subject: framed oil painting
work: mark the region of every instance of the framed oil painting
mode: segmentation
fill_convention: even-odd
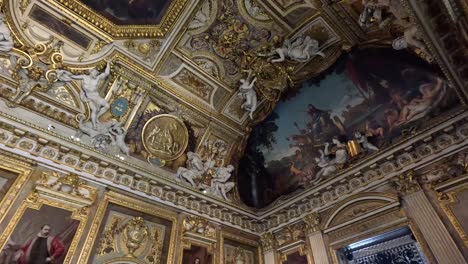
[[[0,237],[0,244],[1,248],[0,259],[0,263],[13,264],[11,263],[24,264],[31,263],[30,260],[36,260],[36,263],[70,263],[74,252],[78,243],[86,221],[86,215],[78,208],[59,202],[40,198],[38,194],[33,192],[22,204],[13,217]]]
[[[17,196],[23,188],[25,184],[29,179],[33,169],[27,164],[5,155],[0,152],[0,222],[1,222],[13,203]]]
[[[183,253],[182,264],[216,264],[214,263],[213,262],[213,254],[210,253],[206,247],[198,246],[192,243],[191,247],[188,249],[183,249]]]
[[[286,260],[282,261],[282,264],[309,264],[307,255],[301,255],[300,252],[297,251],[286,255]]]
[[[154,25],[159,24],[167,8],[171,1],[165,0],[160,0],[156,1],[152,0],[134,0],[130,1],[124,0],[81,0],[79,1],[95,10],[96,12],[105,17],[117,25]]]
[[[455,92],[436,65],[431,65],[418,57],[405,51],[382,48],[355,49],[341,57],[331,68],[318,77],[305,81],[301,87],[289,90],[268,117],[254,127],[247,144],[245,155],[240,161],[238,176],[239,191],[243,200],[247,205],[259,208],[266,206],[282,195],[286,195],[329,179],[358,160],[378,153],[380,149],[391,147],[394,143],[415,133],[433,126],[459,111],[462,107]],[[354,140],[360,143],[360,151],[355,155],[350,153],[348,143]],[[340,165],[327,167],[329,161]]]
[[[444,212],[463,242],[466,247],[468,247],[468,212],[466,209],[466,201],[468,201],[468,184],[465,183],[464,185],[458,186],[444,194],[439,197],[439,201],[440,205]]]
[[[221,232],[221,263],[226,264],[250,264],[263,263],[263,261],[259,245],[257,241],[250,240],[236,235],[225,232]]]
[[[79,263],[126,263],[151,264],[155,263],[162,264],[172,264],[174,260],[175,237],[177,224],[177,215],[174,213],[130,197],[109,191],[104,197],[99,207],[90,232],[86,241],[86,245],[80,258]]]

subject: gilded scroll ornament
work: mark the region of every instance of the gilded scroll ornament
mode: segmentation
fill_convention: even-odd
[[[176,159],[182,155],[187,147],[189,138],[188,134],[188,130],[182,120],[175,116],[166,114],[158,115],[150,119],[145,125],[142,132],[142,139],[144,147],[152,156],[168,161]]]
[[[9,99],[8,106],[10,107],[14,107],[21,103],[35,91],[46,92],[52,89],[56,89],[66,84],[58,79],[59,69],[64,67],[62,66],[63,57],[60,50],[63,45],[63,41],[57,41],[53,38],[50,38],[49,42],[38,44],[33,48],[29,47],[23,47],[22,50],[14,49],[15,53],[21,55],[19,56],[14,55],[10,56],[10,61],[12,68],[11,78],[18,83],[16,91]],[[5,46],[3,45],[9,45],[0,41],[0,52]],[[0,34],[2,34],[1,27],[0,28]],[[6,33],[3,33],[5,39]]]
[[[153,243],[153,244],[148,254],[145,258],[148,262],[154,264],[158,264],[160,263],[160,259],[159,257],[161,254],[162,245],[160,241],[160,235],[158,229],[154,229],[152,234],[151,235]]]
[[[98,246],[97,251],[99,255],[104,255],[108,253],[115,252],[116,248],[115,243],[115,239],[114,237],[122,231],[122,228],[119,228],[119,225],[122,220],[122,219],[116,217],[112,219],[112,223],[107,227],[106,228],[99,242]]]

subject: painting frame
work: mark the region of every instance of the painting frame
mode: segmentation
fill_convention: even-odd
[[[294,253],[298,253],[301,256],[305,256],[306,258],[307,263],[313,263],[313,258],[311,252],[311,250],[304,244],[300,246],[287,251],[280,254],[278,263],[283,264],[283,263],[287,263],[288,259],[288,256],[294,254]]]
[[[6,193],[4,197],[0,197],[0,221],[1,223],[8,212],[9,212],[14,202],[18,197],[19,193],[23,190],[25,185],[31,177],[32,173],[34,169],[32,165],[25,162],[20,159],[12,157],[5,152],[0,149],[0,169],[17,174],[16,178]],[[1,241],[0,245],[2,245]]]
[[[182,240],[180,250],[181,256],[178,261],[178,264],[182,264],[184,260],[184,250],[193,248],[192,247],[192,246],[196,246],[200,248],[204,248],[212,257],[212,264],[218,263],[217,260],[218,260],[216,252],[216,248],[215,245],[208,246],[207,244],[203,244],[203,243],[192,240],[193,239],[182,238]]]
[[[130,197],[110,190],[109,192],[105,193],[98,207],[90,229],[87,236],[81,253],[77,262],[78,263],[88,263],[92,256],[92,250],[98,241],[97,241],[100,236],[98,232],[106,217],[107,208],[112,204],[133,210],[170,221],[173,224],[170,232],[168,252],[167,255],[167,264],[173,263],[175,255],[174,256],[177,234],[178,222],[177,213],[164,209],[148,202],[139,200],[133,197]]]
[[[16,213],[9,222],[4,232],[0,237],[0,249],[3,249],[11,236],[19,224],[27,210],[30,209],[39,211],[44,205],[71,212],[71,218],[79,222],[78,226],[68,249],[63,263],[67,264],[71,262],[86,225],[88,216],[87,215],[88,211],[82,207],[78,207],[68,203],[63,203],[57,200],[47,198],[40,195],[38,191],[32,191],[29,195],[22,203],[19,207]]]
[[[256,248],[256,253],[258,261],[258,263],[264,263],[263,256],[261,248],[261,246],[258,241],[251,240],[241,236],[233,234],[229,232],[223,230],[220,232],[219,247],[220,247],[219,252],[219,257],[220,263],[226,263],[225,256],[224,258],[225,251],[224,246],[225,248],[225,239],[233,240],[234,241],[247,246],[254,247]]]
[[[468,235],[461,223],[452,209],[451,205],[459,202],[457,195],[462,192],[468,191],[468,184],[464,184],[451,189],[446,192],[438,192],[438,201],[441,208],[445,215],[448,219],[465,246],[468,247]],[[468,174],[464,176],[468,179]]]
[[[140,38],[151,37],[160,38],[166,36],[170,30],[182,15],[182,11],[189,1],[185,0],[177,0],[169,4],[158,25],[118,25],[93,9],[78,0],[55,0],[49,2],[58,8],[63,10],[75,17],[79,18],[79,21],[89,23],[94,27],[93,32],[97,34],[104,35],[106,39],[120,39],[132,37],[135,38]]]

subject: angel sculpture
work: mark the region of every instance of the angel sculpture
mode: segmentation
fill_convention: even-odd
[[[234,170],[234,166],[233,165],[229,165],[226,167],[222,167],[218,168],[212,180],[211,181],[211,186],[207,191],[212,194],[218,196],[222,197],[225,201],[230,201],[230,199],[228,199],[227,194],[230,190],[234,188],[235,184],[235,183],[231,182],[227,182],[231,176],[231,174]]]
[[[91,70],[88,75],[80,74],[82,75],[75,75],[67,71],[63,70],[59,70],[57,75],[60,81],[82,80],[82,87],[80,95],[83,102],[88,103],[91,111],[91,121],[94,130],[98,129],[99,118],[110,108],[109,104],[104,98],[99,95],[98,86],[101,80],[105,80],[109,76],[110,72],[110,61],[107,63],[105,71],[101,73],[96,69]]]
[[[412,25],[405,29],[403,35],[393,40],[392,45],[393,49],[398,50],[406,49],[410,46],[420,49],[420,51],[424,53],[425,54],[429,54],[423,41],[419,35],[419,33],[416,25]]]
[[[364,11],[361,13],[359,22],[360,22],[361,27],[364,22],[364,26],[368,26],[372,23],[377,23],[381,29],[382,28],[391,23],[397,24],[405,28],[409,26],[409,16],[400,0],[362,0],[362,4],[364,5]],[[382,16],[383,11],[384,10],[391,14],[390,16]]]
[[[192,152],[188,152],[187,155],[187,163],[186,161],[187,168],[183,167],[179,167],[176,174],[176,181],[180,182],[181,180],[185,180],[190,183],[193,187],[197,187],[195,180],[202,178],[203,174],[205,171],[205,167],[203,162],[202,159],[199,154]]]
[[[5,22],[4,14],[2,13],[0,13],[0,51],[4,52],[8,52],[12,49],[14,44],[12,39],[10,30]]]
[[[364,150],[374,152],[374,151],[378,151],[379,149],[371,143],[368,140],[366,135],[362,135],[359,131],[354,132],[354,136],[357,141],[361,146]]]
[[[346,149],[346,145],[337,138],[332,138],[332,142],[335,146],[334,145],[335,152],[330,151],[330,143],[326,142],[324,145],[324,151],[320,150],[320,158],[316,158],[317,166],[321,168],[317,173],[315,181],[319,181],[323,177],[331,175],[337,171],[338,169],[343,167],[348,160],[348,153]],[[334,154],[334,158],[329,159],[330,154]]]
[[[109,128],[108,132],[111,136],[112,144],[117,146],[120,150],[123,153],[128,156],[130,156],[129,152],[129,148],[125,142],[125,138],[127,133],[127,129],[123,128],[121,123],[117,123]]]
[[[246,72],[248,72],[248,77],[245,79],[241,79],[240,82],[241,84],[239,88],[238,96],[242,97],[246,101],[242,104],[241,108],[249,112],[249,115],[252,120],[253,118],[253,114],[255,111],[257,107],[257,96],[256,92],[254,88],[254,85],[257,79],[256,77],[252,80],[251,81],[252,73],[252,69]]]
[[[324,59],[325,54],[319,50],[319,44],[317,40],[313,39],[309,36],[300,36],[293,40],[289,39],[285,39],[283,46],[268,54],[265,56],[271,56],[278,54],[279,58],[271,60],[272,63],[276,63],[285,61],[286,57],[294,61],[301,62],[306,62],[315,56],[320,56]],[[259,54],[259,56],[264,56],[264,54]]]
[[[315,158],[317,165],[320,169],[317,173],[315,182],[316,181],[320,180],[322,177],[326,177],[334,173],[337,169],[335,165],[331,164],[330,163],[329,159],[325,155],[323,150],[319,150],[320,156],[320,158]]]

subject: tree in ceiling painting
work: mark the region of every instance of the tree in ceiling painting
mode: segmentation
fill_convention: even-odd
[[[80,1],[93,9],[117,25],[155,25],[159,24],[165,12],[171,1],[169,0],[80,0]]]
[[[416,131],[434,124],[435,117],[442,118],[449,112],[453,111],[459,103],[455,94],[437,69],[418,58],[404,51],[397,51],[390,49],[366,49],[354,51],[345,55],[329,70],[319,78],[305,82],[297,93],[286,98],[276,106],[271,116],[253,128],[244,157],[240,161],[238,180],[240,194],[246,204],[257,207],[263,207],[283,195],[326,181],[359,160],[389,146],[404,136],[410,135]]]

